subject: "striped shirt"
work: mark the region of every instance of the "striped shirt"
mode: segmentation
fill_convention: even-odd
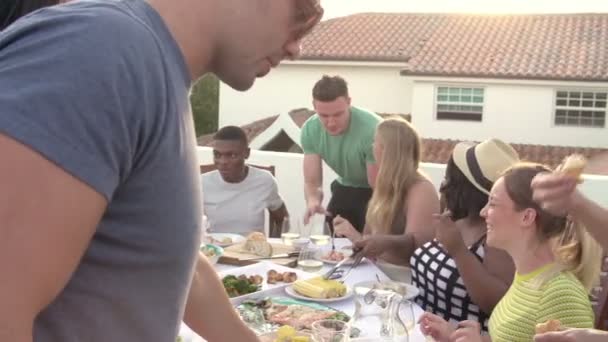
[[[493,342],[530,342],[535,334],[535,324],[544,323],[550,319],[555,319],[560,321],[563,327],[593,328],[594,316],[587,292],[583,286],[571,272],[557,272],[553,263],[526,274],[516,274],[513,282],[508,291],[495,308],[491,316],[489,324],[489,332]],[[549,275],[554,271],[555,275]]]

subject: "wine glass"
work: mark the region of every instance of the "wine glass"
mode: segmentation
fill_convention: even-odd
[[[320,216],[323,221],[321,222],[317,219],[315,223],[311,232],[310,239],[313,244],[320,246],[329,244],[332,235],[332,231],[330,225],[326,220],[326,216]]]
[[[281,234],[280,236],[282,240],[283,244],[291,246],[296,239],[300,238],[300,231],[299,226],[296,221],[292,226],[289,217],[284,217],[281,228]]]
[[[414,305],[412,301],[405,299],[401,301],[399,311],[399,316],[408,332],[411,333],[413,332],[416,324],[416,319],[414,313]]]

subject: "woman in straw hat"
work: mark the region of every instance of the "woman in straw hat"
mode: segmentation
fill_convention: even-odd
[[[488,201],[489,191],[502,172],[518,161],[517,152],[509,145],[497,139],[490,139],[478,144],[462,142],[456,145],[448,162],[444,180],[439,188],[445,212],[441,215],[437,215],[435,223],[436,238],[420,247],[415,251],[410,261],[413,284],[422,290],[416,300],[423,309],[434,313],[449,321],[456,322],[469,319],[473,319],[479,323],[482,330],[487,331],[487,320],[494,307],[506,292],[513,278],[514,267],[509,255],[503,251],[486,245],[486,223],[479,213]]]
[[[593,313],[587,292],[599,276],[601,249],[581,225],[571,221],[565,216],[555,215],[541,208],[533,199],[531,184],[533,178],[543,172],[550,172],[550,168],[537,164],[518,164],[508,170],[494,183],[488,204],[482,211],[482,215],[486,220],[488,245],[503,249],[511,256],[515,264],[516,274],[508,291],[496,306],[489,321],[489,336],[480,336],[479,323],[472,321],[460,322],[457,328],[433,313],[424,313],[420,320],[422,333],[433,336],[437,341],[474,341],[515,342],[532,340],[536,330],[549,325],[556,329],[565,327],[588,328],[593,327]]]
[[[429,179],[419,171],[420,153],[420,138],[415,129],[405,120],[399,117],[392,117],[384,120],[377,126],[373,148],[374,156],[379,166],[379,169],[372,197],[368,205],[364,235],[370,236],[389,235],[400,235],[413,246],[417,246],[431,239],[434,233],[431,227],[433,215],[439,212],[439,201],[435,188]],[[361,240],[364,236],[358,233],[348,221],[338,215],[333,221],[336,234],[348,237],[353,242]],[[377,256],[382,260],[388,261],[379,265],[400,264],[405,264],[414,248],[410,248],[410,253],[399,251],[384,253]]]

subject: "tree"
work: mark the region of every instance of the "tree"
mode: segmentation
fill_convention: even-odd
[[[208,74],[197,81],[193,87],[190,97],[194,119],[195,128],[197,137],[209,133],[217,131],[218,127],[219,81],[215,75],[211,74]]]

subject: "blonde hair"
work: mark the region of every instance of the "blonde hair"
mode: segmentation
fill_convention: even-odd
[[[402,211],[406,195],[411,186],[421,177],[418,170],[421,152],[421,145],[419,135],[409,122],[399,117],[391,117],[382,121],[378,126],[376,132],[376,139],[383,147],[383,154],[376,180],[372,197],[369,202],[366,217],[366,224],[373,233],[390,233],[393,224],[397,213]]]
[[[544,172],[551,172],[552,170],[544,165],[532,163],[519,163],[507,170],[503,175],[508,195],[515,204],[516,210],[522,210],[526,208],[532,208],[537,212],[536,221],[538,237],[541,242],[551,241],[554,254],[561,269],[572,272],[581,282],[587,290],[591,289],[598,281],[601,265],[603,252],[601,247],[580,222],[574,221],[567,217],[554,215],[542,209],[532,198],[531,180],[538,174]]]

